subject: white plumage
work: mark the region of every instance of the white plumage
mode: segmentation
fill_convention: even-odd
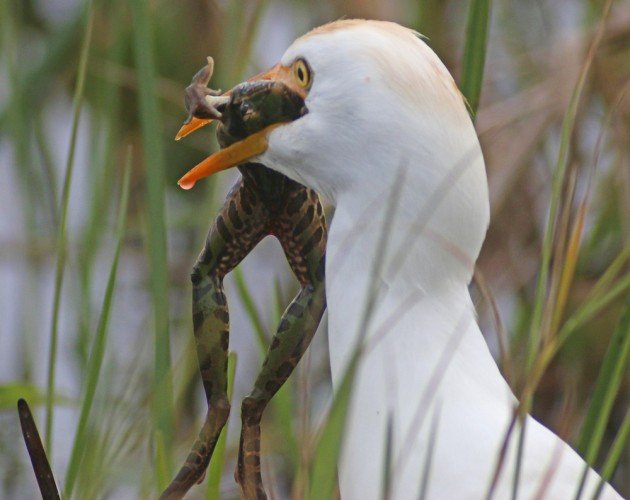
[[[341,496],[345,500],[381,499],[387,424],[391,418],[393,438],[393,471],[391,499],[418,499],[422,483],[429,499],[485,499],[516,401],[496,365],[478,327],[467,287],[487,229],[489,212],[485,167],[478,140],[460,92],[442,62],[414,32],[393,23],[349,20],[325,25],[296,40],[269,75],[285,75],[296,60],[303,59],[312,71],[312,84],[306,96],[307,115],[269,130],[268,139],[256,141],[260,162],[320,192],[336,207],[327,245],[326,283],[329,315],[329,340],[333,384],[338,387],[352,353],[361,339],[365,348],[355,382],[340,467]],[[528,416],[518,498],[573,498],[586,465],[576,452],[545,427]],[[512,435],[493,498],[511,498],[519,428]],[[583,498],[590,498],[600,479],[589,469]],[[232,165],[221,157],[201,175]],[[606,484],[602,498],[619,498],[616,492]]]

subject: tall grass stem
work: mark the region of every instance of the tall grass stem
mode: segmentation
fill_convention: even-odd
[[[52,448],[53,407],[55,388],[55,376],[59,330],[59,316],[60,310],[67,249],[67,224],[69,200],[74,168],[74,163],[79,121],[81,113],[85,83],[85,79],[94,23],[94,13],[92,1],[88,0],[87,7],[87,20],[80,54],[77,77],[73,101],[73,115],[70,142],[65,171],[61,199],[61,214],[57,237],[57,257],[55,269],[55,282],[54,287],[53,310],[51,322],[47,377],[46,409],[45,428],[45,446],[49,453]]]
[[[156,72],[151,15],[147,0],[133,0],[131,4],[133,23],[134,57],[139,79],[138,92],[148,211],[146,219],[148,239],[147,246],[149,261],[153,310],[154,346],[153,401],[154,430],[162,436],[167,467],[171,470],[172,437],[174,424],[173,405],[173,395],[170,352],[168,286],[168,269],[165,214],[165,166],[160,125],[162,120],[156,93]]]
[[[116,283],[117,273],[123,239],[124,239],[131,173],[131,151],[129,151],[126,162],[118,211],[118,217],[116,229],[116,244],[111,265],[98,324],[87,366],[86,382],[82,398],[82,404],[77,428],[73,444],[64,487],[64,498],[71,498],[76,478],[79,471],[83,453],[90,445],[87,439],[88,423],[98,384],[107,344],[109,320]]]

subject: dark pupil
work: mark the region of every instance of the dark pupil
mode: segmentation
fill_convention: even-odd
[[[304,73],[303,69],[300,66],[298,69],[298,77],[300,81],[304,81],[305,80]]]

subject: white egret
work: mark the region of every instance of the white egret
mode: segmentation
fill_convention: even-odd
[[[366,348],[356,376],[340,466],[341,497],[345,500],[381,499],[387,424],[391,417],[393,455],[392,499],[417,499],[428,459],[431,463],[425,492],[429,498],[485,498],[517,400],[497,367],[477,324],[468,286],[488,226],[489,206],[485,168],[479,143],[462,96],[444,65],[415,32],[390,22],[343,20],[316,29],[295,41],[273,69],[254,78],[277,79],[304,96],[308,113],[292,122],[277,124],[207,159],[179,182],[188,189],[199,178],[252,158],[318,191],[336,207],[327,245],[326,284],[329,314],[329,340],[333,384],[338,385],[358,340],[364,337]],[[549,499],[573,498],[586,464],[565,442],[531,417],[527,417],[518,498],[530,498],[541,493]],[[494,493],[496,498],[511,498],[519,428],[512,435]],[[599,476],[589,469],[583,494],[589,499],[599,482]],[[603,498],[620,498],[608,484],[602,491]],[[361,327],[369,307],[368,328]]]

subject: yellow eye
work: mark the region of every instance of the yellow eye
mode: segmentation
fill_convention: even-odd
[[[306,62],[302,59],[297,59],[293,64],[293,72],[294,76],[298,83],[303,89],[309,86],[311,82],[311,75],[310,70]]]

